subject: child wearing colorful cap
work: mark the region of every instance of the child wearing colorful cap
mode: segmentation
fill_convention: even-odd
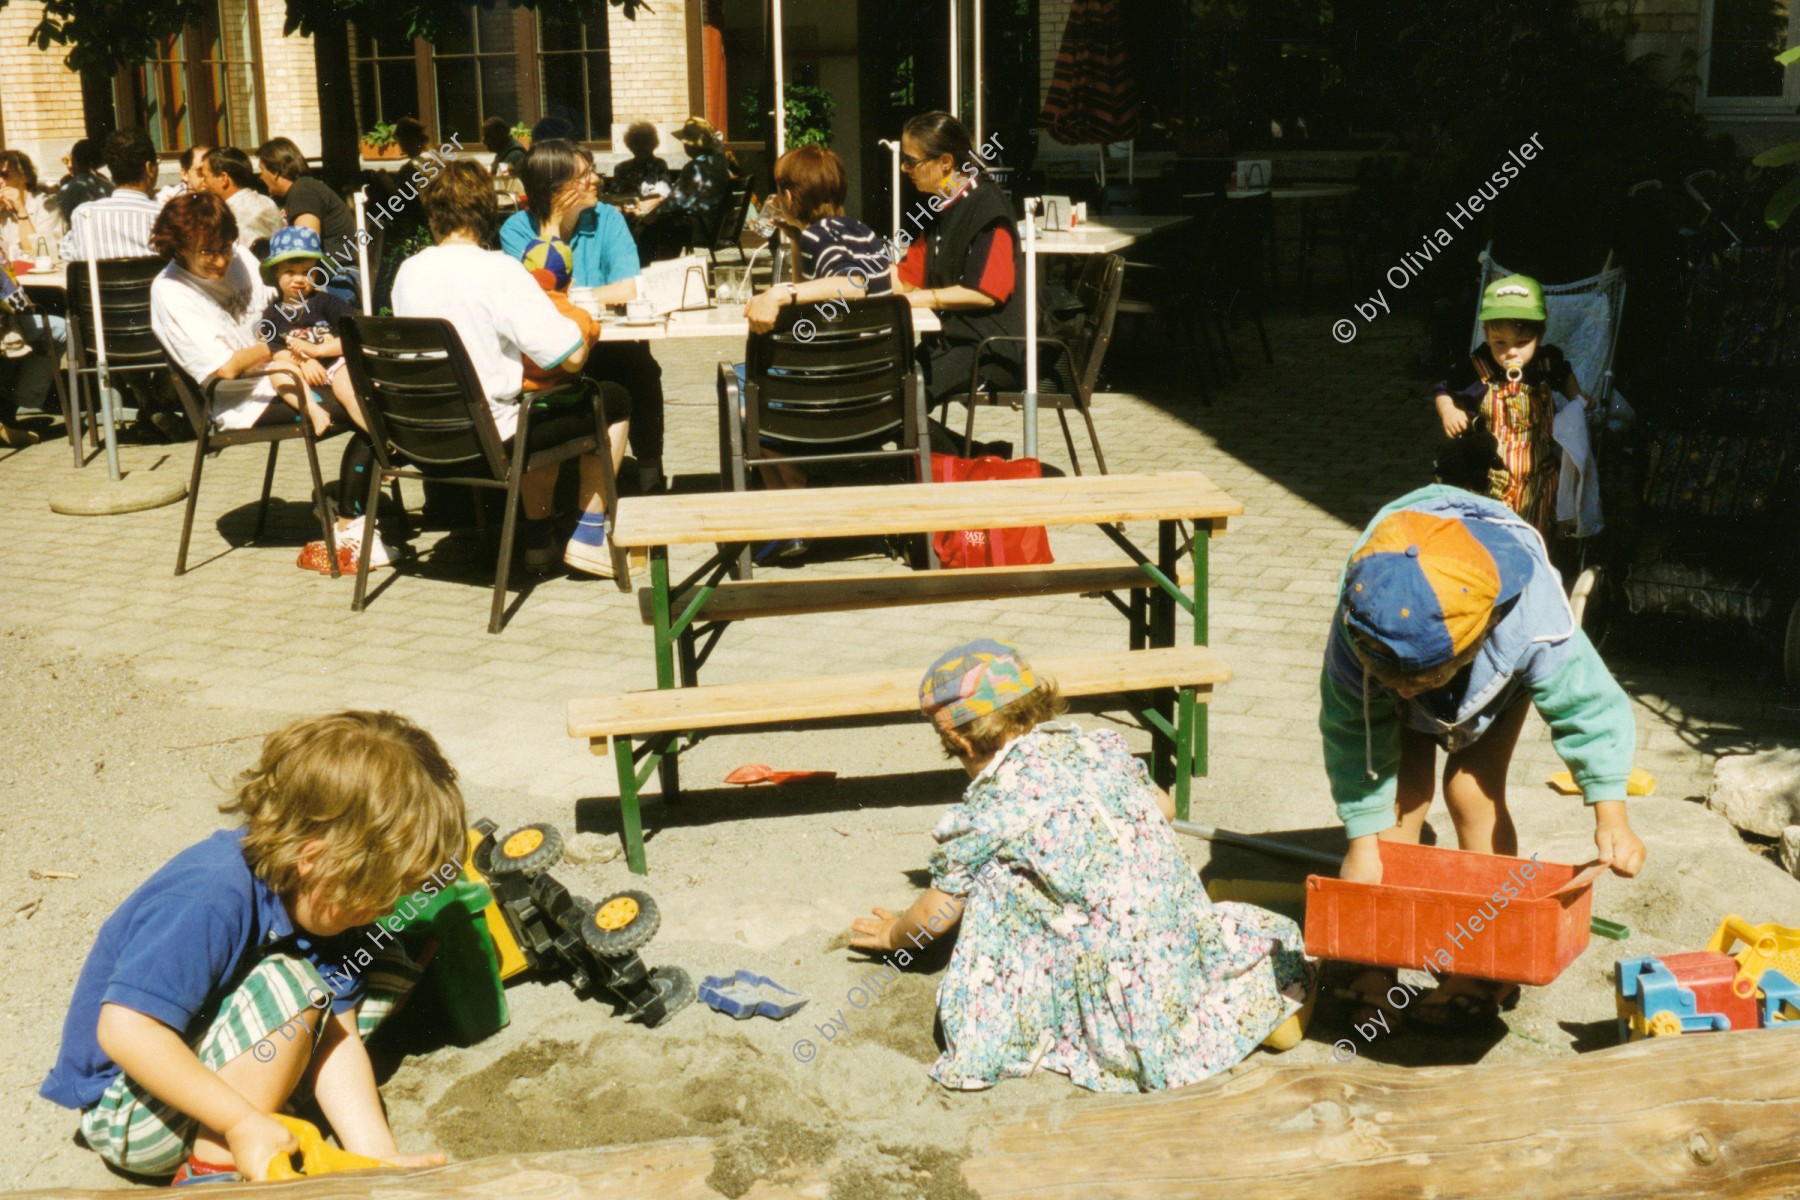
[[[573,253],[568,243],[558,236],[534,238],[527,246],[521,261],[561,315],[575,323],[590,348],[598,342],[602,327],[592,314],[574,304],[568,294],[573,272]],[[569,375],[558,366],[542,367],[527,356],[522,361],[524,391],[531,392],[567,385]]]
[[[1448,485],[1433,485],[1402,496],[1377,514],[1347,561],[1322,673],[1320,726],[1331,789],[1350,844],[1339,877],[1356,882],[1381,882],[1380,839],[1417,843],[1435,792],[1436,748],[1445,749],[1444,795],[1461,849],[1514,856],[1519,844],[1506,801],[1507,769],[1528,709],[1535,707],[1595,816],[1598,858],[1623,877],[1637,874],[1646,849],[1628,824],[1625,801],[1637,736],[1630,702],[1576,622],[1538,531],[1499,502]],[[1434,1023],[1491,1015],[1517,992],[1455,975],[1408,1011]],[[1386,991],[1368,978],[1352,989],[1372,1003]]]
[[[1541,284],[1528,276],[1514,275],[1495,280],[1486,287],[1478,314],[1486,339],[1451,376],[1435,385],[1434,400],[1445,435],[1453,441],[1438,462],[1437,479],[1500,500],[1549,538],[1554,533],[1556,496],[1561,452],[1552,437],[1556,408],[1552,390],[1591,409],[1594,401],[1583,392],[1565,355],[1558,347],[1542,343],[1547,317]]]
[[[880,908],[853,923],[851,946],[885,955],[897,968],[949,928],[961,927],[937,1000],[946,1049],[930,1071],[947,1088],[973,1091],[1044,1068],[1092,1091],[1131,1092],[1183,1086],[1230,1068],[1265,1040],[1282,1050],[1298,1041],[1313,975],[1294,922],[1244,904],[1212,904],[1168,825],[1174,807],[1115,731],[1086,732],[1059,718],[1065,706],[1052,681],[1036,675],[1015,646],[986,638],[951,649],[933,664],[920,685],[921,710],[974,781],[933,830],[932,885],[902,916]]]
[[[286,348],[294,357],[308,390],[308,414],[320,436],[332,428],[355,427],[341,461],[337,501],[338,527],[335,539],[340,577],[354,574],[365,532],[363,514],[367,475],[373,464],[373,454],[366,437],[365,423],[343,355],[343,346],[336,332],[338,319],[358,312],[348,301],[321,289],[329,280],[320,233],[304,226],[283,226],[271,236],[268,255],[261,264],[261,275],[279,294],[265,309],[257,333],[275,352]],[[307,543],[295,561],[301,569],[329,575],[331,567],[322,538]],[[392,561],[377,531],[369,527],[371,568],[388,567]]]

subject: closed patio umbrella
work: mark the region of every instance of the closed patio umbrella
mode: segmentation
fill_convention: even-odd
[[[1123,27],[1123,0],[1074,0],[1057,56],[1051,84],[1037,124],[1058,141],[1069,145],[1100,144],[1103,177],[1106,144],[1136,137],[1143,109]]]

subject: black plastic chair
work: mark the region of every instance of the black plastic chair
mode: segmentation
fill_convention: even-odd
[[[326,497],[317,452],[318,438],[304,414],[288,409],[280,399],[273,402],[275,408],[292,412],[292,422],[230,430],[218,430],[212,416],[212,403],[221,381],[216,379],[203,388],[169,358],[174,384],[195,437],[195,451],[174,575],[185,574],[203,467],[207,455],[232,446],[266,443],[270,446],[252,539],[261,537],[264,531],[280,442],[300,439],[306,450],[312,481],[314,503],[319,517],[332,578],[339,577],[333,519]]]
[[[369,483],[369,512],[373,512],[383,481],[410,478],[506,492],[506,503],[488,632],[500,633],[519,506],[521,482],[526,473],[586,454],[596,454],[605,466],[602,492],[609,529],[616,519],[617,487],[612,471],[602,394],[585,378],[566,386],[528,394],[521,398],[517,430],[512,440],[501,440],[479,379],[453,325],[443,319],[350,316],[339,320],[339,335],[375,451],[376,466]],[[526,452],[533,406],[547,401],[562,400],[585,393],[592,401],[596,432],[540,450]],[[370,539],[364,539],[352,609],[360,612],[365,605]],[[608,539],[618,588],[630,590],[626,555],[616,540]]]
[[[97,260],[99,307],[97,314],[86,260],[67,264],[68,330],[67,387],[58,389],[76,467],[86,464],[81,448],[84,412],[89,434],[95,430],[99,391],[112,376],[142,374],[167,369],[169,361],[150,324],[150,285],[167,263],[160,257]]]
[[[721,362],[718,377],[721,430],[721,476],[728,491],[748,490],[748,466],[788,463],[798,466],[885,460],[914,462],[919,480],[931,480],[930,451],[923,380],[914,366],[914,340],[910,305],[898,295],[848,301],[840,315],[827,319],[812,305],[790,305],[781,309],[773,330],[747,338],[746,381],[741,393],[733,365]],[[733,575],[741,580],[752,575],[750,551],[743,552]],[[783,453],[766,453],[764,437],[783,443]],[[765,453],[749,458],[750,446]]]
[[[748,179],[734,179],[726,203],[720,207],[710,229],[706,231],[709,236],[706,248],[713,265],[718,263],[718,252],[726,250],[735,251],[740,262],[745,260],[741,242],[751,200],[751,189]]]
[[[1125,261],[1120,255],[1094,255],[1087,258],[1075,288],[1079,311],[1070,321],[1067,336],[1056,336],[1058,329],[1039,339],[1039,408],[1057,412],[1075,473],[1082,474],[1067,413],[1072,408],[1084,419],[1100,474],[1108,473],[1092,414],[1092,396],[1111,340],[1124,280]],[[1026,338],[1009,336],[985,338],[979,345],[965,402],[967,413],[963,455],[971,455],[976,411],[979,407],[1002,405],[1016,409],[1023,406],[1022,392],[993,393],[981,389],[980,364],[989,346],[998,343],[1025,343]]]

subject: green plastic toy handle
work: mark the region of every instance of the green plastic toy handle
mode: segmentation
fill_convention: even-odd
[[[1593,916],[1590,920],[1590,929],[1593,934],[1615,940],[1627,940],[1630,936],[1630,931],[1627,926]]]

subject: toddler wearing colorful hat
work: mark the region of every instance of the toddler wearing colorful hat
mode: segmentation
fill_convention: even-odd
[[[1519,844],[1505,798],[1507,770],[1526,715],[1534,707],[1550,728],[1553,743],[1595,813],[1598,858],[1624,877],[1638,873],[1647,851],[1628,823],[1625,801],[1636,739],[1631,703],[1576,622],[1538,532],[1504,505],[1448,485],[1433,485],[1405,495],[1382,510],[1364,532],[1346,566],[1322,672],[1320,725],[1331,789],[1350,844],[1339,877],[1374,884],[1382,879],[1378,840],[1418,842],[1435,793],[1437,747],[1445,750],[1444,795],[1461,849],[1514,856]],[[1491,1010],[1489,989],[1451,975],[1434,1007],[1426,998],[1409,1010],[1428,1019],[1453,1002],[1462,1010]]]
[[[1542,343],[1548,317],[1541,284],[1529,276],[1513,275],[1494,280],[1484,290],[1478,318],[1483,324],[1485,341],[1445,379],[1434,385],[1434,402],[1445,434],[1452,442],[1438,458],[1437,479],[1501,501],[1548,537],[1553,533],[1561,453],[1552,436],[1557,407],[1552,390],[1591,409],[1594,402],[1581,388],[1566,356],[1558,347]]]
[[[1090,1091],[1131,1092],[1183,1086],[1231,1067],[1263,1042],[1282,1050],[1298,1041],[1314,975],[1294,922],[1245,904],[1212,904],[1167,824],[1174,807],[1114,730],[1087,732],[1060,718],[1065,706],[1053,682],[1035,673],[1015,645],[981,638],[939,656],[920,683],[920,704],[946,749],[973,778],[962,799],[936,825],[930,887],[901,915],[880,908],[853,923],[851,944],[903,969],[955,929],[955,945],[937,997],[946,1048],[930,1072],[947,1089],[974,1090],[1040,1070],[1059,1072]]]
[[[323,289],[329,280],[320,233],[305,226],[281,227],[271,236],[268,253],[261,264],[262,277],[279,295],[265,310],[257,334],[276,351],[285,349],[293,354],[309,395],[308,413],[318,435],[353,427],[353,435],[345,448],[339,476],[335,546],[340,577],[354,573],[363,537],[371,537],[371,567],[388,567],[392,560],[377,531],[363,519],[368,473],[373,467],[373,454],[364,432],[366,424],[343,355],[342,343],[336,331],[340,318],[357,314],[355,307]],[[329,575],[332,565],[323,539],[309,542],[296,558],[297,567]]]

